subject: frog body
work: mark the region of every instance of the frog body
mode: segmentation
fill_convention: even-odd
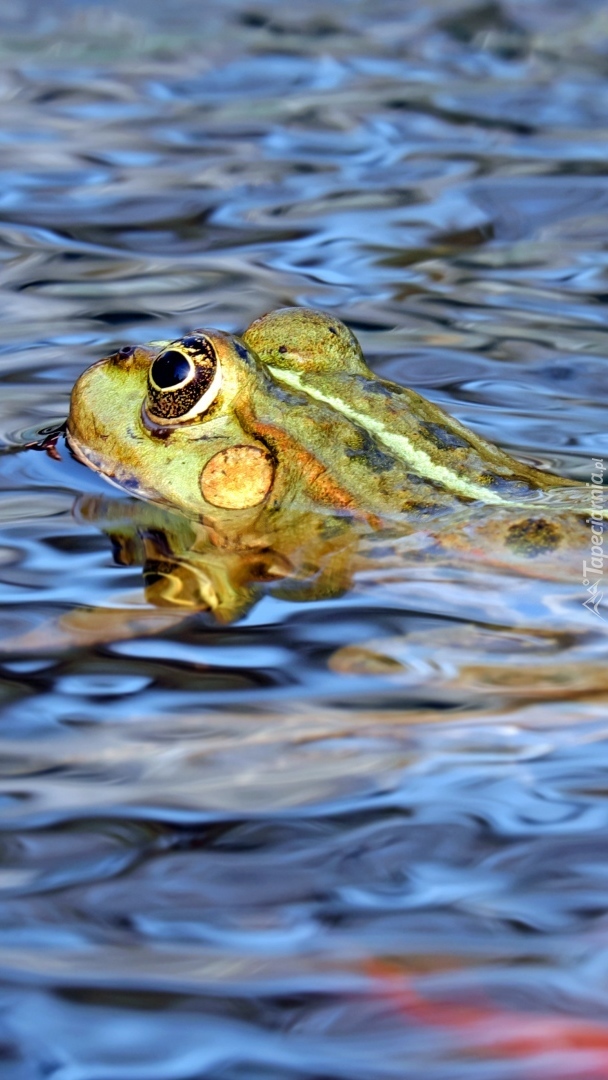
[[[539,577],[576,581],[589,543],[586,488],[516,461],[411,390],[379,378],[368,368],[354,335],[344,324],[324,312],[286,307],[258,319],[239,337],[211,329],[197,330],[177,341],[123,349],[88,368],[74,386],[67,429],[70,446],[80,460],[129,492],[190,523],[183,527],[172,524],[151,530],[135,516],[127,529],[106,523],[104,509],[100,524],[139,564],[170,567],[147,588],[155,603],[213,608],[222,622],[239,618],[265,587],[283,595],[310,599],[343,591],[359,570],[374,564],[373,537],[400,535],[400,558],[412,563],[429,560],[458,567],[476,562]],[[132,547],[135,533],[145,541]]]
[[[178,342],[122,350],[87,369],[74,387],[68,423],[69,442],[77,456],[131,493],[179,510],[194,518],[234,518],[238,527],[265,514],[299,508],[328,507],[371,517],[408,514],[411,518],[441,515],[458,504],[526,505],[553,488],[566,488],[570,482],[524,465],[470,431],[415,392],[376,377],[366,365],[354,336],[340,321],[307,309],[282,309],[254,322],[240,338],[214,330],[199,330]],[[177,357],[189,342],[202,342],[213,352],[222,383],[204,410],[182,421],[178,415],[157,419],[150,411],[150,373],[157,358]]]

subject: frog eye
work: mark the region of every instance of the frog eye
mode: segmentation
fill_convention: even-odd
[[[176,424],[190,420],[205,412],[217,397],[221,384],[221,368],[215,351],[209,339],[201,335],[191,335],[169,345],[153,360],[148,373],[148,388],[145,409],[150,419],[159,424]]]

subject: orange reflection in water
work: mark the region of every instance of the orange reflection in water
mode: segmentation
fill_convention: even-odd
[[[366,971],[377,983],[377,994],[411,1023],[454,1038],[452,1052],[457,1055],[504,1059],[529,1059],[530,1073],[523,1071],[517,1075],[540,1077],[575,1076],[580,1080],[604,1080],[608,1075],[608,1024],[560,1015],[524,1012],[504,1007],[481,997],[463,1004],[451,999],[430,999],[420,994],[412,977],[390,962],[376,960],[366,965]]]

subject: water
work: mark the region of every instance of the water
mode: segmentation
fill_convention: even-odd
[[[0,574],[1,632],[0,1059],[5,1080],[310,1080],[590,1078],[608,1073],[608,964],[606,622],[585,607],[582,580],[559,584],[485,571],[456,574],[427,567],[362,574],[343,598],[307,603],[263,595],[238,624],[223,626],[146,604],[140,567],[116,564],[102,523],[123,497],[70,458],[61,440],[55,456],[22,448],[66,416],[70,387],[88,363],[119,345],[176,336],[201,323],[238,331],[263,310],[303,303],[333,311],[353,325],[375,370],[415,388],[526,460],[588,482],[596,459],[607,457],[608,18],[602,1],[483,4],[366,0],[288,6],[231,0],[208,11],[193,3],[96,5],[12,0],[1,8],[0,348]]]

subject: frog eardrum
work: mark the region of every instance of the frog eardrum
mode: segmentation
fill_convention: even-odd
[[[217,397],[221,384],[221,367],[214,348],[208,338],[201,334],[195,333],[169,344],[150,364],[145,411],[150,420],[159,425],[172,425],[189,421],[206,411]]]

